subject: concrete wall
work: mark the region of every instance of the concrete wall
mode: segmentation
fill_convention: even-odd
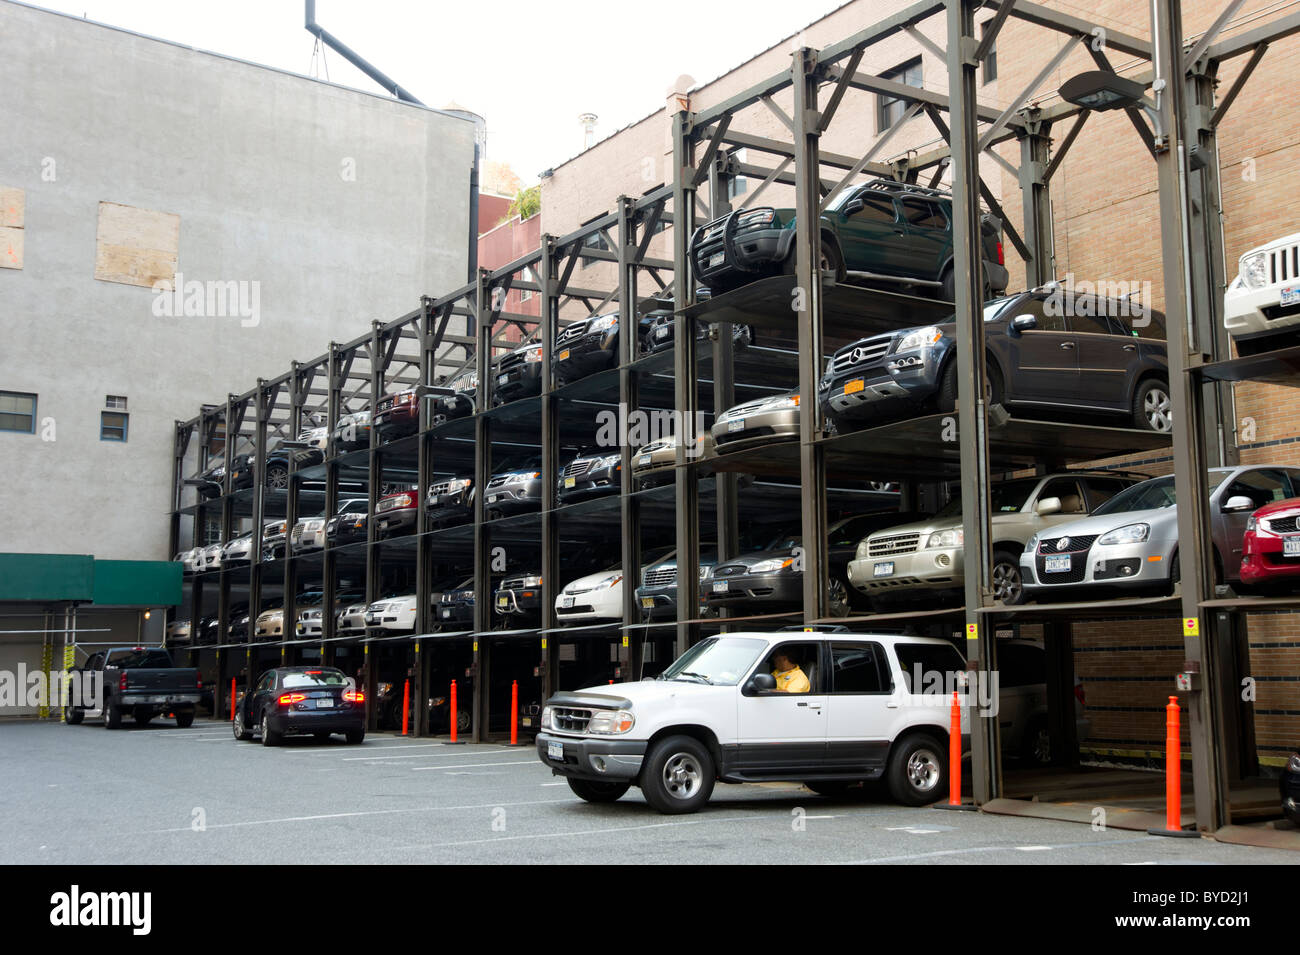
[[[0,390],[38,393],[38,434],[0,433],[0,548],[14,552],[77,552],[122,559],[166,558],[173,421],[288,370],[291,360],[320,356],[330,340],[348,340],[366,332],[372,319],[389,320],[418,306],[420,294],[441,295],[465,282],[473,124],[464,119],[12,3],[0,2],[0,81],[8,119],[0,145],[0,189],[22,190],[22,269],[0,268],[0,317],[6,334],[0,354]],[[106,201],[180,217],[175,267],[188,281],[237,282],[248,297],[258,290],[258,316],[159,317],[151,288],[96,279],[98,209]],[[129,398],[130,430],[127,444],[99,441],[99,415],[109,394]]]

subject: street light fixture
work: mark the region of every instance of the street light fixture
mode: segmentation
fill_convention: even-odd
[[[1145,98],[1146,87],[1142,84],[1121,76],[1110,70],[1094,70],[1079,74],[1064,83],[1059,90],[1059,95],[1067,102],[1090,110],[1101,111],[1139,107],[1151,118],[1154,129],[1154,141],[1157,149],[1164,148],[1166,141],[1159,106],[1160,94],[1164,87],[1164,80],[1156,79],[1151,88],[1157,99],[1154,104]]]

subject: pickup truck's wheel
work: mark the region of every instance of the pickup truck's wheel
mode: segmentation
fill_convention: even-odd
[[[1024,598],[1023,584],[1019,567],[1019,556],[1007,550],[995,550],[992,570],[992,583],[994,599],[999,600],[1006,605],[1017,605],[1023,602]]]
[[[698,811],[709,800],[716,780],[713,760],[707,749],[696,739],[686,736],[672,736],[659,741],[651,750],[642,768],[640,784],[647,802],[661,813],[680,814]]]
[[[242,716],[237,712],[232,720],[232,726],[234,738],[238,741],[250,741],[253,737],[253,733],[245,725]]]
[[[191,728],[195,718],[195,714],[192,710],[188,712],[177,712],[176,717],[177,728]]]
[[[940,799],[946,785],[947,770],[943,757],[944,749],[937,739],[927,734],[918,734],[907,738],[895,746],[891,754],[888,771],[888,781],[890,792],[896,801],[905,805],[918,806],[934,802]]]
[[[104,715],[104,726],[108,729],[117,729],[121,727],[122,721],[122,714],[118,705],[112,701],[105,704]]]
[[[1167,383],[1161,380],[1152,379],[1143,382],[1135,393],[1132,407],[1134,424],[1139,429],[1168,434],[1172,429],[1172,402]]]
[[[64,719],[66,724],[71,725],[77,725],[82,723],[84,716],[84,711],[75,708],[70,706],[64,706]]]
[[[146,709],[136,709],[132,714],[135,724],[139,726],[147,726],[153,720],[154,713]]]
[[[630,783],[621,782],[589,781],[569,777],[567,781],[570,788],[574,794],[585,801],[593,803],[606,803],[616,801],[624,795],[630,787]]]
[[[263,712],[261,720],[261,741],[263,746],[277,746],[281,741],[281,734],[272,730],[269,725],[269,718],[267,713]]]

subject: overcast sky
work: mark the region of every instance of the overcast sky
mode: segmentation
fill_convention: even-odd
[[[489,159],[508,162],[527,183],[581,150],[583,136],[577,116],[585,111],[598,114],[598,139],[662,107],[673,79],[684,73],[705,83],[841,5],[843,0],[747,0],[741,5],[683,0],[555,0],[549,3],[496,0],[417,2],[413,0],[317,0],[316,21],[428,105],[438,108],[453,100],[487,118]],[[38,5],[153,36],[303,74],[311,74],[314,37],[305,30],[303,0],[49,0]],[[332,51],[325,53],[331,81],[375,91],[375,84]]]

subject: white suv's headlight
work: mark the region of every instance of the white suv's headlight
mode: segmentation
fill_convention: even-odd
[[[553,729],[553,708],[549,706],[545,706],[542,711],[541,718],[541,729]]]
[[[631,711],[625,710],[617,711],[599,711],[594,714],[588,724],[586,732],[597,735],[620,735],[629,732],[633,727],[635,720]]]
[[[926,544],[926,548],[949,548],[962,546],[964,541],[964,529],[947,529],[930,534]]]
[[[1112,545],[1144,542],[1148,539],[1150,528],[1148,523],[1134,523],[1117,528],[1102,535],[1098,538],[1097,543],[1103,545]]]
[[[937,342],[942,336],[942,332],[937,326],[928,326],[910,332],[903,336],[895,346],[894,352],[902,352],[927,347]]]
[[[1268,254],[1264,252],[1258,252],[1246,256],[1241,259],[1240,268],[1241,274],[1246,284],[1252,288],[1262,288],[1269,284],[1268,271]]]

